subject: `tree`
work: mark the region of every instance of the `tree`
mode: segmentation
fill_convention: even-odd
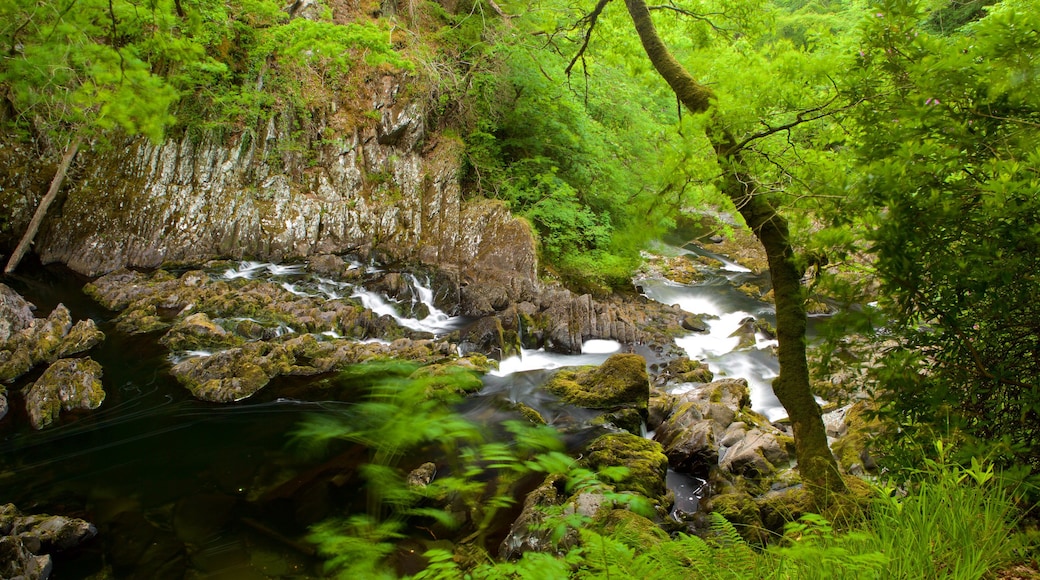
[[[106,131],[119,128],[130,134],[143,134],[155,140],[161,139],[164,128],[174,120],[168,109],[178,96],[174,88],[151,69],[157,52],[177,50],[190,54],[198,54],[190,45],[176,44],[179,19],[171,2],[153,3],[148,11],[126,1],[104,0],[35,1],[15,0],[0,7],[0,20],[7,24],[0,34],[0,43],[5,55],[0,68],[0,81],[13,124],[29,132],[42,149],[63,152],[46,195],[42,199],[24,235],[4,269],[5,274],[13,271],[28,249],[51,203],[55,200],[80,146]]]
[[[900,347],[889,351],[877,373],[886,415],[899,425],[891,450],[912,463],[922,452],[922,445],[939,437],[952,439],[963,456],[991,455],[1005,465],[1026,463],[1036,473],[1040,466],[1040,306],[1040,150],[1040,82],[1035,63],[1040,51],[1040,5],[1034,0],[1007,0],[990,8],[985,16],[956,30],[928,31],[936,18],[914,2],[887,0],[874,3],[865,33],[853,88],[871,104],[856,111],[860,142],[853,193],[864,205],[862,215],[874,215],[872,235],[883,306],[889,318],[883,340],[897,339]]]
[[[625,4],[643,49],[660,78],[666,81],[678,100],[687,111],[704,119],[704,131],[721,172],[714,184],[730,201],[766,251],[776,307],[780,373],[773,383],[773,389],[788,413],[793,427],[799,471],[806,486],[812,491],[817,505],[826,506],[832,494],[847,489],[828,446],[820,408],[812,394],[806,357],[806,289],[801,285],[807,261],[797,254],[789,224],[778,208],[779,192],[764,186],[766,180],[756,177],[756,165],[748,156],[753,144],[776,134],[786,134],[790,140],[791,130],[811,121],[826,117],[841,109],[832,98],[816,107],[798,112],[783,123],[771,125],[762,120],[765,130],[751,131],[740,137],[716,107],[717,97],[712,88],[694,78],[673,55],[655,27],[645,0],[626,0]],[[600,0],[594,9],[584,18],[589,30],[574,62],[583,56],[592,32],[609,0]],[[768,164],[776,164],[775,160],[767,159]],[[684,11],[671,4],[673,10]]]

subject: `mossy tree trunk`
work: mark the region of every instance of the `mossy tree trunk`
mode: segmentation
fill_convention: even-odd
[[[728,128],[715,121],[710,123],[707,133],[725,174],[719,186],[731,200],[766,251],[776,306],[778,350],[780,373],[773,383],[774,392],[788,413],[794,430],[798,468],[803,481],[812,492],[819,507],[829,504],[830,493],[847,491],[835,460],[828,446],[820,409],[811,393],[806,355],[806,324],[805,292],[801,282],[803,272],[797,265],[787,222],[767,198],[755,193],[755,182],[748,173],[741,146]],[[646,53],[657,71],[673,90],[683,105],[693,113],[708,112],[714,96],[710,88],[700,83],[676,60],[658,35],[644,0],[624,0]]]

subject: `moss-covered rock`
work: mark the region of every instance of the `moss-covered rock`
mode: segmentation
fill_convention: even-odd
[[[612,509],[601,514],[594,523],[595,527],[602,533],[609,535],[637,551],[669,541],[669,535],[650,519],[625,509]]]
[[[160,343],[166,346],[173,351],[206,350],[227,348],[241,344],[244,340],[240,337],[227,331],[215,322],[204,312],[199,312],[190,315],[176,322],[165,335],[160,338]]]
[[[645,359],[637,354],[613,354],[602,365],[575,372],[568,370],[560,371],[544,387],[567,403],[590,409],[608,409],[619,407],[646,409],[649,397],[649,382]]]
[[[873,410],[870,404],[862,401],[851,405],[845,413],[842,423],[843,434],[833,443],[831,447],[840,466],[848,473],[854,475],[861,475],[875,470],[877,466],[870,454],[870,442],[881,429],[881,422],[870,415]]]
[[[41,429],[55,422],[62,410],[97,409],[106,397],[101,383],[102,369],[100,364],[88,358],[83,359],[62,359],[53,363],[29,389],[26,395],[26,407],[31,423],[35,429]]]
[[[219,352],[210,356],[189,358],[177,364],[171,369],[171,373],[198,399],[213,402],[230,402],[248,398],[265,386],[281,367],[290,367],[285,349],[261,342],[247,344],[241,347]]]
[[[594,471],[609,467],[625,467],[628,471],[627,475],[612,484],[617,491],[628,491],[639,494],[662,506],[670,507],[670,503],[667,499],[668,491],[665,485],[665,477],[668,466],[668,460],[659,443],[625,432],[603,434],[585,448],[583,463]]]
[[[758,545],[763,544],[766,539],[766,532],[762,522],[758,506],[754,498],[746,492],[738,491],[711,496],[705,504],[705,509],[710,512],[715,512],[721,515],[733,524],[744,539],[750,543]]]
[[[707,364],[701,361],[692,360],[687,357],[679,357],[671,360],[659,370],[655,379],[655,384],[661,386],[671,383],[710,383],[714,377]]]

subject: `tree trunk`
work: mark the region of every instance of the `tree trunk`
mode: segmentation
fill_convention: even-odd
[[[820,408],[811,393],[806,355],[806,315],[804,290],[801,284],[802,273],[796,265],[787,222],[766,198],[756,194],[736,139],[728,129],[713,121],[708,128],[708,135],[725,175],[720,185],[765,249],[773,288],[777,320],[777,332],[780,373],[773,383],[774,392],[787,412],[793,426],[799,474],[819,506],[828,505],[830,493],[847,490],[828,445]],[[645,51],[656,69],[687,109],[694,113],[707,113],[714,95],[710,88],[701,84],[674,58],[657,33],[644,0],[626,0],[627,7]]]
[[[28,250],[35,237],[50,206],[56,198],[66,176],[69,168],[78,151],[82,138],[78,135],[68,146],[51,181],[48,191],[41,200],[23,236],[11,256],[4,270],[4,274],[9,274],[15,270]]]

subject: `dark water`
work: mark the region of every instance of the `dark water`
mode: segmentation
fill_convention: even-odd
[[[336,413],[345,403],[300,401],[294,398],[301,381],[274,381],[261,396],[239,404],[219,405],[197,401],[167,373],[170,366],[156,336],[126,336],[112,330],[113,315],[78,291],[86,281],[61,268],[26,268],[7,283],[37,306],[36,316],[46,316],[60,301],[70,309],[74,321],[91,317],[106,334],[106,341],[88,354],[104,367],[105,402],[97,411],[62,415],[58,424],[37,432],[30,427],[20,390],[37,378],[40,369],[9,387],[10,414],[0,422],[0,503],[13,503],[24,513],[52,513],[79,517],[97,524],[99,536],[73,553],[57,555],[53,579],[87,578],[109,565],[117,578],[300,578],[320,576],[320,563],[303,540],[307,527],[360,494],[356,482],[330,489],[328,474],[319,472],[290,492],[278,493],[279,485],[320,464],[290,444],[290,433],[308,415]]]

